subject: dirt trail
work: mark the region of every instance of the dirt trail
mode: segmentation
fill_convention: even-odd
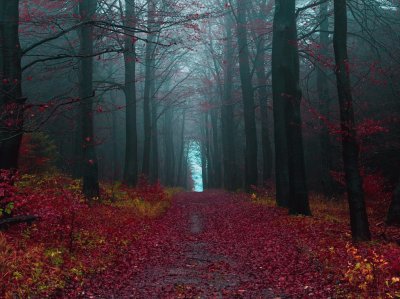
[[[221,192],[208,192],[204,193],[183,193],[176,196],[172,206],[165,216],[157,220],[147,238],[140,241],[144,247],[137,252],[129,252],[130,258],[124,264],[116,265],[112,273],[102,274],[109,276],[109,284],[96,285],[96,281],[91,282],[92,290],[85,293],[90,298],[200,298],[283,298],[273,294],[272,290],[266,285],[260,285],[255,274],[242,268],[248,266],[249,262],[243,260],[239,262],[232,256],[228,257],[221,252],[221,245],[218,240],[228,227],[229,222],[218,223],[219,214],[222,210],[229,214],[229,208],[236,205],[234,197]],[[255,286],[257,291],[250,292],[247,286]],[[115,275],[119,275],[119,280],[115,279]]]

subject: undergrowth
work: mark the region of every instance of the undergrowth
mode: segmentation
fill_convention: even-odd
[[[88,205],[81,192],[81,182],[60,174],[50,174],[46,175],[24,175],[17,179],[14,185],[0,185],[3,202],[13,203],[10,214],[1,216],[35,215],[40,218],[31,225],[23,224],[10,227],[0,233],[0,298],[43,298],[49,296],[57,296],[70,282],[79,283],[86,276],[105,270],[120,256],[132,242],[139,240],[146,232],[149,221],[162,216],[170,205],[171,198],[177,190],[166,190],[159,184],[151,185],[142,180],[136,188],[130,188],[119,183],[113,184],[101,184],[103,199]]]

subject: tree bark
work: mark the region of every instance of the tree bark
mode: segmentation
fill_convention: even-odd
[[[179,159],[178,163],[177,176],[176,185],[178,185],[178,186],[183,183],[182,179],[183,169],[183,163],[185,151],[185,130],[186,112],[186,108],[183,112],[182,123],[181,122],[180,142],[180,152],[178,158]]]
[[[125,49],[124,53],[125,73],[125,86],[124,90],[126,99],[126,139],[125,158],[124,181],[127,185],[134,186],[137,184],[138,165],[137,156],[137,124],[136,117],[137,119],[136,110],[136,53],[135,44],[136,40],[129,36],[128,27],[134,27],[136,22],[135,9],[135,0],[126,0],[125,25],[127,28],[125,34],[126,34],[124,43]]]
[[[362,187],[362,178],[359,171],[359,146],[357,141],[354,117],[353,103],[349,71],[349,63],[347,51],[347,13],[346,0],[335,0],[334,3],[334,36],[333,41],[335,54],[337,86],[339,102],[341,123],[343,155],[343,160],[348,199],[350,211],[350,217],[352,236],[354,241],[366,241],[371,239],[365,204],[364,193]]]
[[[1,1],[0,8],[0,63],[1,69],[0,120],[0,169],[16,170],[18,166],[18,158],[23,130],[23,106],[26,100],[22,96],[21,50],[19,38],[19,1],[15,0],[13,1]]]
[[[265,71],[265,36],[259,36],[257,43],[257,49],[255,67],[258,85],[258,94],[260,106],[261,122],[261,136],[262,144],[263,178],[263,183],[264,183],[270,180],[272,176],[272,155],[271,144],[269,135],[268,120],[268,110],[267,77]]]
[[[144,143],[143,154],[142,169],[141,173],[145,176],[148,177],[150,173],[151,141],[151,113],[150,109],[151,95],[151,87],[153,78],[154,70],[154,52],[155,48],[154,43],[154,32],[151,32],[154,26],[155,16],[155,5],[154,0],[148,0],[148,15],[147,26],[149,31],[147,39],[145,59],[145,75],[144,98],[143,103],[144,125]]]
[[[286,70],[288,66],[284,51],[288,46],[288,34],[289,26],[285,12],[284,2],[281,0],[276,2],[275,12],[273,26],[272,64],[272,78],[273,100],[274,127],[275,149],[275,171],[276,197],[277,205],[283,207],[288,207],[290,194],[289,184],[288,155],[288,147],[285,129],[286,118],[285,113],[287,101],[284,95],[285,87],[284,78]]]
[[[151,86],[150,90],[151,98],[151,135],[152,139],[151,154],[151,181],[154,183],[158,181],[159,175],[159,154],[158,131],[158,105],[157,101],[155,97],[155,77],[154,72],[155,70],[153,66],[153,72]]]
[[[173,111],[170,109],[166,109],[164,116],[164,130],[165,152],[165,182],[167,186],[173,186],[175,182],[174,183],[175,173],[175,158],[173,138],[173,121],[172,123],[173,115]],[[184,158],[178,157],[182,160]],[[182,154],[183,156],[183,151]]]
[[[279,150],[287,151],[287,160],[289,193],[283,196],[288,196],[289,213],[294,214],[311,215],[309,206],[305,172],[304,155],[302,133],[302,125],[300,107],[302,96],[301,90],[299,84],[299,60],[297,42],[297,29],[295,11],[295,0],[277,0],[276,4],[274,20],[273,55],[273,85],[274,101],[277,106],[277,119],[275,124],[278,130],[275,132],[278,146],[276,155],[281,158]],[[286,192],[281,189],[286,187],[279,180],[279,192]],[[279,135],[283,133],[286,135],[286,140]],[[282,127],[282,121],[281,116],[284,119]],[[282,162],[277,159],[276,163]],[[280,200],[285,200],[285,198],[280,198]],[[283,144],[283,148],[279,147]]]
[[[237,189],[236,167],[235,148],[235,128],[234,121],[233,85],[234,55],[234,49],[232,41],[233,34],[232,33],[232,16],[228,14],[225,17],[226,40],[225,45],[224,84],[223,96],[221,106],[221,133],[223,157],[223,168],[224,188],[231,191]]]
[[[333,194],[333,180],[330,172],[332,167],[331,156],[331,146],[329,130],[326,123],[329,119],[329,107],[330,101],[327,76],[321,67],[323,67],[321,63],[317,70],[317,86],[319,101],[319,111],[321,115],[320,126],[320,134],[319,138],[320,144],[320,178],[323,191],[326,197],[331,197]],[[324,2],[319,5],[320,10],[319,14],[320,24],[320,48],[319,53],[322,60],[322,63],[328,57],[329,36],[328,7],[328,2]]]
[[[245,187],[247,191],[250,191],[252,186],[256,186],[258,181],[257,158],[257,137],[255,117],[255,112],[254,93],[249,62],[250,58],[247,33],[246,22],[247,0],[238,0],[237,15],[237,35],[239,51],[239,63],[244,113],[245,135],[246,140],[245,155]]]
[[[99,196],[98,167],[98,163],[95,151],[95,143],[93,121],[93,117],[94,115],[92,110],[94,96],[93,83],[93,26],[89,24],[82,26],[80,34],[80,52],[82,56],[80,63],[80,72],[79,93],[81,101],[80,105],[81,109],[83,158],[83,192],[86,198],[91,199]],[[97,0],[88,0],[79,3],[79,10],[82,20],[91,20],[95,15],[97,4]]]

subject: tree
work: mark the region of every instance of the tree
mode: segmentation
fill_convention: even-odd
[[[22,97],[22,80],[21,59],[22,53],[19,38],[19,1],[1,1],[0,6],[0,69],[1,73],[0,116],[0,169],[16,169],[18,165],[18,156],[23,130],[23,106],[26,99]]]
[[[141,173],[147,177],[150,175],[151,143],[152,126],[151,121],[151,111],[150,107],[151,101],[151,90],[152,82],[154,79],[154,70],[155,66],[154,62],[155,48],[155,32],[152,31],[155,27],[155,17],[156,9],[155,0],[149,0],[147,4],[148,5],[147,28],[149,32],[147,39],[145,59],[145,79],[143,107],[144,123],[144,145],[143,154],[142,169]]]
[[[353,102],[351,88],[349,69],[349,63],[347,49],[347,0],[334,0],[334,35],[333,40],[335,56],[337,85],[340,114],[342,141],[342,152],[346,186],[350,212],[350,217],[352,236],[355,241],[366,241],[371,239],[362,185],[362,179],[359,169],[359,146],[357,141],[354,117]]]
[[[267,81],[268,77],[266,73],[265,66],[266,57],[265,53],[266,43],[266,33],[262,32],[259,36],[256,36],[255,40],[257,44],[256,47],[255,70],[258,85],[257,87],[261,119],[261,132],[262,154],[262,162],[263,184],[272,178],[272,161],[273,160],[269,130],[268,118],[268,102]],[[270,10],[270,4],[266,5],[266,1],[260,1],[260,12],[255,16],[260,20],[267,18],[267,14]]]
[[[80,61],[79,84],[79,91],[82,122],[82,133],[83,169],[83,192],[87,199],[91,199],[99,196],[98,167],[98,163],[95,148],[96,142],[94,134],[93,121],[94,114],[93,111],[93,101],[95,96],[93,88],[93,50],[94,34],[92,24],[88,23],[81,27],[79,38],[80,40],[80,53],[81,57]],[[97,5],[97,0],[86,0],[79,3],[79,12],[82,20],[89,21],[95,16]]]
[[[126,100],[126,140],[125,159],[124,182],[131,186],[135,186],[137,182],[138,165],[137,156],[137,133],[136,110],[136,57],[135,44],[137,40],[132,34],[129,28],[135,28],[136,23],[135,8],[135,0],[126,0],[125,5],[125,14],[124,23],[125,27],[124,52],[125,74],[125,84],[124,89]]]
[[[274,111],[276,154],[276,176],[277,200],[278,204],[284,206],[288,205],[290,214],[298,214],[309,215],[311,214],[308,201],[308,194],[306,182],[302,134],[302,127],[300,107],[302,97],[302,93],[299,84],[299,61],[297,41],[297,31],[295,9],[295,0],[280,0],[276,2],[273,30],[273,43],[272,66]]]
[[[330,100],[327,75],[323,70],[322,62],[317,68],[317,86],[319,101],[319,111],[321,115],[320,122],[320,126],[321,130],[319,139],[320,143],[321,171],[321,175],[320,179],[324,193],[327,197],[333,195],[333,181],[330,173],[331,167],[331,151],[330,134],[326,122],[329,118],[329,108]],[[329,39],[329,25],[328,6],[328,2],[325,1],[319,5],[319,20],[320,24],[319,43],[319,54],[322,60],[326,60],[328,55]]]
[[[257,152],[257,137],[255,117],[255,113],[254,92],[251,75],[250,64],[250,58],[248,40],[246,23],[247,7],[247,0],[237,0],[237,36],[239,52],[239,64],[241,84],[244,113],[245,135],[246,142],[245,151],[245,187],[248,192],[252,186],[256,186],[258,181]]]
[[[232,191],[237,188],[235,148],[235,129],[234,118],[233,87],[234,54],[232,27],[232,15],[227,13],[224,19],[225,23],[226,37],[224,53],[225,52],[224,78],[223,95],[221,106],[221,133],[223,157],[223,169],[224,187],[228,190]]]

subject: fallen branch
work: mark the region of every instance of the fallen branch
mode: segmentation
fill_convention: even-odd
[[[11,224],[25,223],[32,224],[32,222],[37,220],[40,218],[37,216],[29,215],[27,216],[18,216],[9,218],[1,219],[0,220],[0,229]]]

